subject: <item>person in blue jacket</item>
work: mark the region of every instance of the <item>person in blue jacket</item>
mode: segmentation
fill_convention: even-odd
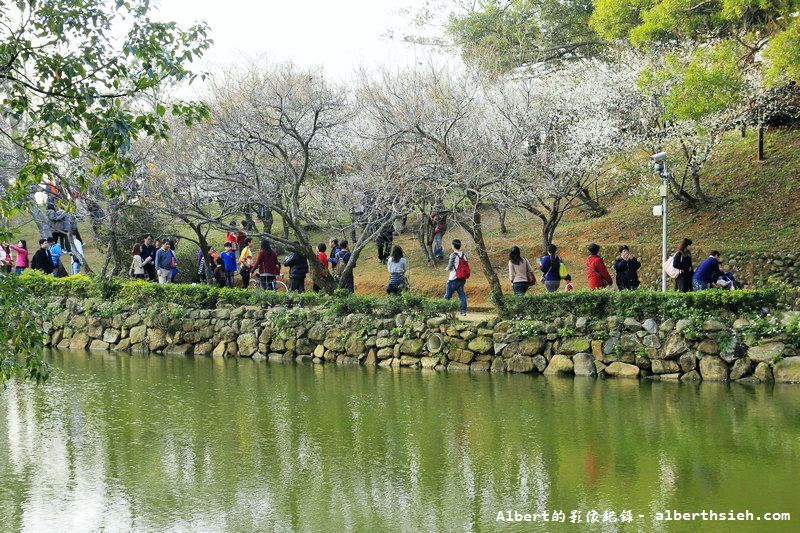
[[[547,246],[547,254],[539,260],[540,270],[544,273],[543,280],[545,287],[548,292],[554,292],[558,290],[561,281],[560,270],[561,259],[557,254],[557,247],[552,243]]]
[[[724,275],[720,267],[720,253],[716,250],[712,250],[708,258],[701,262],[694,274],[692,281],[692,286],[695,291],[705,290],[713,287],[717,280]]]
[[[223,261],[227,286],[230,288],[234,288],[234,278],[237,268],[237,262],[236,255],[232,248],[232,242],[225,242],[224,246],[224,250],[220,255],[220,257]]]

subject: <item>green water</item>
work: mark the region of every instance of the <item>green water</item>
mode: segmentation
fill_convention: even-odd
[[[695,385],[533,376],[427,372],[210,359],[55,352],[50,355],[55,374],[44,388],[16,382],[0,393],[0,530],[5,531],[254,531],[618,531],[797,531],[800,520],[800,386]],[[781,524],[758,522],[654,523],[654,513],[663,509],[771,512],[791,512],[792,520]],[[632,510],[633,523],[569,524],[572,510]],[[498,523],[497,511],[565,511],[566,523]]]

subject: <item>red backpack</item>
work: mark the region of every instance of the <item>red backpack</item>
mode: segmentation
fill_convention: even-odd
[[[464,253],[458,259],[458,264],[456,268],[456,279],[465,280],[469,278],[471,274],[471,270],[468,262]]]

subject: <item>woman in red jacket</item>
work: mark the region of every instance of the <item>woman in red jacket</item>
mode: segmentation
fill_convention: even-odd
[[[592,242],[588,247],[590,254],[586,261],[587,267],[586,272],[589,285],[591,290],[601,289],[612,285],[613,281],[604,263],[603,259],[599,256],[600,246]]]
[[[256,260],[251,268],[251,272],[258,270],[259,274],[260,287],[263,289],[273,289],[275,279],[280,273],[281,267],[276,251],[272,249],[268,241],[262,240],[260,246],[260,250]]]

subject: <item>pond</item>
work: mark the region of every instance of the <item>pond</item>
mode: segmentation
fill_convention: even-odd
[[[616,531],[796,531],[800,511],[800,385],[692,384],[563,378],[523,375],[448,373],[267,363],[248,360],[51,352],[54,374],[45,387],[16,382],[0,393],[0,530],[51,531],[254,531]],[[789,522],[656,522],[656,512],[699,512],[704,510],[792,514]],[[563,510],[565,522],[508,522],[497,519],[545,512],[559,520]],[[580,511],[581,525],[570,524],[572,510]]]

